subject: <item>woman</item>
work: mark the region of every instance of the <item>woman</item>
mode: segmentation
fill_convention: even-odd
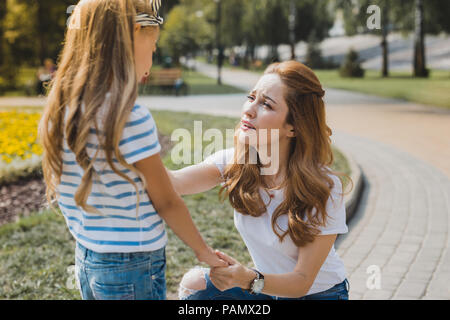
[[[331,132],[325,121],[324,92],[318,79],[311,70],[299,62],[288,61],[270,65],[248,97],[248,101],[244,104],[240,126],[236,128],[234,148],[220,151],[212,155],[200,164],[170,172],[172,183],[179,194],[192,194],[207,191],[222,182],[221,194],[224,190],[234,210],[234,221],[250,253],[256,269],[247,268],[234,259],[221,252],[217,252],[218,256],[229,263],[228,267],[206,269],[198,268],[190,270],[183,278],[179,291],[181,299],[282,299],[286,298],[303,299],[348,299],[348,284],[344,265],[334,249],[334,243],[338,233],[347,233],[345,209],[342,197],[342,185],[337,173],[332,172],[329,166],[333,161],[330,138]],[[256,152],[257,157],[251,161]]]

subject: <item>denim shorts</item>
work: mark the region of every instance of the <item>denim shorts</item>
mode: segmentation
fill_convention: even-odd
[[[75,268],[77,284],[80,290],[81,295],[83,300],[166,300],[166,289],[165,270],[166,266],[165,247],[154,251],[144,252],[120,253],[98,253],[88,249],[77,242],[75,257]]]
[[[222,291],[216,288],[210,279],[208,272],[204,272],[206,283],[206,289],[197,291],[184,298],[186,300],[348,300],[349,284],[347,279],[327,290],[298,298],[289,298],[266,295],[267,294],[260,294],[252,295],[247,291],[237,287]]]

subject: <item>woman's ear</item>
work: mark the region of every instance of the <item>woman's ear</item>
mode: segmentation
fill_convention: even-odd
[[[287,137],[292,138],[296,136],[294,128],[292,125],[287,125],[287,131],[288,129],[287,136]]]

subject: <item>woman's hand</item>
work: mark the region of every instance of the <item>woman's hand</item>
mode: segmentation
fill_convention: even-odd
[[[249,289],[252,282],[256,276],[255,272],[250,269],[243,266],[236,260],[221,252],[216,250],[216,253],[219,258],[227,262],[230,265],[227,267],[217,267],[211,268],[210,273],[210,278],[215,287],[222,291],[235,287],[239,287],[243,289]]]
[[[208,264],[211,268],[218,267],[225,267],[229,265],[228,262],[227,262],[219,257],[212,248],[208,247],[206,249],[201,252],[197,253],[196,251],[196,256],[198,260],[199,261]]]

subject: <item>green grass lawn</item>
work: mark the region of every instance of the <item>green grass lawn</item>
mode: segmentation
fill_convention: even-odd
[[[193,71],[185,71],[183,75],[185,80],[189,86],[189,95],[212,94],[225,94],[244,93],[244,91],[240,89],[230,86],[224,84],[220,85],[217,84],[217,80],[206,76],[197,72]]]
[[[316,70],[315,72],[323,86],[327,87],[354,91],[386,97],[401,99],[422,104],[450,108],[450,71],[432,70],[430,78],[426,79],[420,78],[413,78],[408,72],[391,72],[391,76],[387,78],[382,78],[379,71],[367,70],[365,77],[361,79],[340,77],[338,70]]]
[[[49,211],[21,219],[17,222],[0,227],[0,299],[80,299],[79,291],[66,288],[66,284],[70,279],[71,275],[67,270],[74,262],[74,253],[75,243],[68,231],[62,215]],[[234,227],[233,216],[233,210],[228,201],[222,202],[218,199],[219,186],[205,193],[183,197],[199,230],[210,246],[228,253],[244,264],[251,265],[251,260],[245,245]],[[194,120],[203,120],[203,130],[210,128],[218,128],[224,133],[226,128],[233,129],[237,119],[185,113],[177,113],[166,111],[152,111],[159,130],[162,134],[169,136],[175,128],[186,128],[193,134]],[[177,286],[183,275],[190,268],[198,264],[192,251],[167,228],[169,240],[166,250],[167,260],[167,271],[166,275],[168,296],[172,297],[176,294]],[[333,168],[350,174],[348,165],[343,155],[338,151],[334,149],[335,161]],[[172,169],[176,169],[183,166],[172,164],[169,152],[163,159],[166,166]],[[205,146],[210,143],[206,141]]]

